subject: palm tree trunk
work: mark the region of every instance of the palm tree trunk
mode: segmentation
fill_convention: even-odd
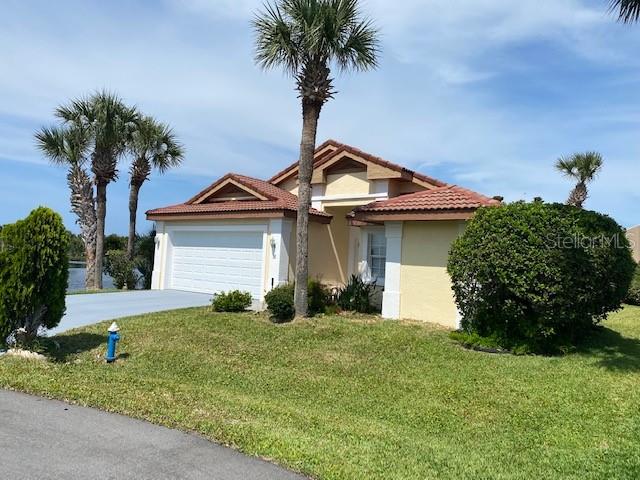
[[[73,165],[70,170],[67,176],[68,182],[71,192],[71,204],[73,213],[77,215],[77,222],[80,226],[81,234],[85,249],[85,260],[86,264],[85,281],[85,289],[92,290],[96,288],[95,282],[96,260],[96,230],[97,224],[93,186],[91,180],[84,170],[77,165]]]
[[[102,275],[103,271],[104,249],[105,226],[107,197],[106,195],[107,183],[98,179],[96,182],[96,209],[97,219],[96,238],[95,285],[97,289],[103,289]]]
[[[85,282],[85,286],[86,290],[96,290],[96,248],[95,235],[94,237],[94,241],[90,242],[85,242],[85,259],[86,265]]]
[[[127,255],[130,260],[133,260],[134,254],[134,248],[136,232],[136,226],[139,192],[142,184],[138,182],[131,182],[130,186],[129,203],[129,231],[127,247]]]
[[[586,200],[588,196],[588,193],[586,185],[584,182],[579,182],[574,188],[571,192],[569,197],[567,201],[567,204],[575,206],[579,208],[583,208],[583,205]]]
[[[298,200],[297,225],[296,265],[294,302],[296,317],[308,317],[307,283],[308,279],[308,235],[309,211],[311,204],[311,183],[318,121],[321,109],[321,104],[303,99],[303,123],[301,143],[300,147]]]

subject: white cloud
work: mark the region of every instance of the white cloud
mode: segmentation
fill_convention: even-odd
[[[405,0],[398,2],[367,0],[363,9],[374,18],[382,31],[384,54],[380,71],[337,78],[338,96],[323,110],[319,138],[336,137],[393,160],[490,194],[503,194],[510,198],[540,195],[562,201],[569,186],[552,172],[552,163],[558,155],[585,148],[601,149],[607,158],[606,173],[599,179],[592,200],[631,193],[640,180],[632,163],[640,152],[634,146],[638,112],[619,99],[607,101],[611,93],[623,88],[633,92],[640,78],[624,70],[622,86],[603,79],[601,98],[586,98],[580,103],[575,97],[589,78],[581,78],[582,71],[637,66],[638,29],[622,28],[607,16],[604,3],[573,0]],[[31,139],[34,127],[51,122],[53,108],[66,99],[103,87],[114,89],[145,110],[172,124],[187,147],[188,159],[181,173],[214,177],[231,169],[265,176],[292,161],[299,139],[300,113],[292,82],[276,72],[263,73],[253,65],[250,15],[263,4],[260,0],[168,0],[163,8],[130,7],[125,17],[101,3],[49,4],[13,3],[0,17],[0,70],[10,73],[0,76],[0,116],[21,119],[18,126],[0,126],[0,156],[23,161],[41,161]],[[556,79],[562,61],[575,61],[576,78]],[[601,204],[631,219],[630,210],[605,201]],[[545,101],[546,109],[535,106]]]

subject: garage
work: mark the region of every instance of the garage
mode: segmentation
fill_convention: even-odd
[[[263,232],[250,231],[246,232],[232,231],[178,230],[171,232],[170,237],[172,247],[169,288],[196,292],[211,293],[233,290],[249,291],[256,300],[262,298],[264,270]]]
[[[253,309],[263,309],[265,293],[276,286],[290,282],[295,265],[291,253],[295,244],[294,224],[297,213],[297,197],[291,193],[265,181],[237,174],[228,174],[185,202],[147,211],[147,219],[155,222],[156,230],[154,264],[151,287],[158,290],[171,289],[212,294],[224,291],[237,290],[250,292],[253,297]],[[332,218],[330,214],[311,209],[308,221],[329,224]]]

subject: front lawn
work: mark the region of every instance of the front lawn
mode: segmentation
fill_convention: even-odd
[[[326,318],[277,326],[254,314],[216,314],[201,308],[140,316],[120,321],[122,358],[113,366],[103,363],[107,323],[56,336],[61,347],[50,364],[5,357],[0,360],[0,386],[46,395],[125,414],[172,427],[191,430],[322,479],[496,479],[515,478],[634,479],[640,477],[640,307],[628,307],[610,319],[592,347],[564,357],[494,355],[465,350],[449,339],[446,331],[429,326],[371,319]]]

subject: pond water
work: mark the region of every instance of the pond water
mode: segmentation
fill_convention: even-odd
[[[79,262],[71,262],[69,270],[69,278],[67,290],[69,292],[73,291],[84,290],[85,286],[85,281],[86,269],[83,263]],[[113,279],[109,276],[103,273],[103,288],[108,289],[114,288]]]

